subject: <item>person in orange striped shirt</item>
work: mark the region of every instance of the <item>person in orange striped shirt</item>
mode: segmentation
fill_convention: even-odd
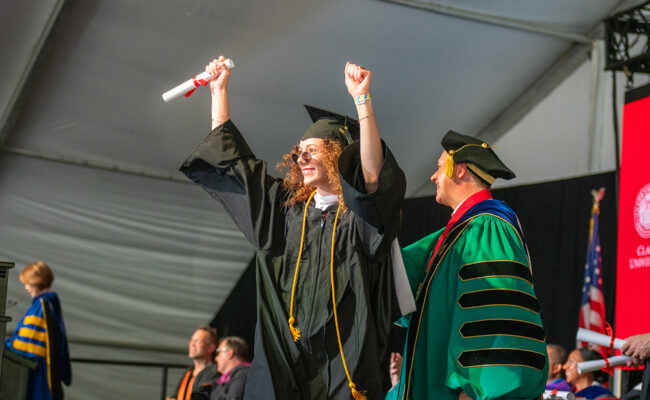
[[[210,386],[218,377],[217,367],[213,360],[217,343],[217,336],[216,329],[208,326],[199,326],[191,337],[188,348],[188,357],[193,360],[193,365],[187,370],[181,379],[172,397],[167,397],[167,400],[190,400],[193,393],[197,393],[202,386]]]
[[[6,338],[5,347],[9,350],[38,363],[36,369],[30,372],[27,395],[26,399],[41,400],[58,400],[63,399],[63,391],[61,383],[70,385],[72,377],[68,347],[61,307],[57,294],[50,287],[55,277],[48,265],[40,260],[27,266],[21,271],[20,280],[25,285],[25,289],[33,299],[32,304],[18,324],[14,333],[11,337]]]

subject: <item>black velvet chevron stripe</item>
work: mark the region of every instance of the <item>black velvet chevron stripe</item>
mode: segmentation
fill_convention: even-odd
[[[466,338],[482,336],[486,336],[505,335],[522,337],[540,341],[545,340],[545,333],[543,328],[536,324],[524,321],[505,319],[486,319],[488,320],[473,321],[464,323],[460,330],[461,335]]]
[[[459,363],[464,367],[475,367],[495,365],[519,365],[531,367],[541,371],[545,365],[545,355],[531,351],[515,349],[482,349],[480,350],[472,350],[462,352],[458,359]]]
[[[462,281],[473,279],[495,276],[512,276],[520,278],[527,281],[532,284],[532,277],[528,267],[520,263],[512,261],[489,261],[464,265],[458,274]]]
[[[518,306],[529,310],[536,313],[539,311],[539,304],[536,298],[526,293],[514,290],[506,289],[491,289],[464,293],[459,299],[458,304],[463,308],[469,308],[485,306],[506,305]]]

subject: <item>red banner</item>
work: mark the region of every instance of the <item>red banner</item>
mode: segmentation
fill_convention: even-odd
[[[650,297],[647,292],[650,288],[650,166],[648,162],[650,158],[650,84],[626,93],[626,99],[623,111],[623,124],[619,192],[618,238],[615,324],[617,337],[625,338],[635,334],[650,332],[650,320],[647,316],[650,308]]]

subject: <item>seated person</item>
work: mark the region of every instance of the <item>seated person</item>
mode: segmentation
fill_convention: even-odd
[[[243,398],[245,384],[250,364],[248,361],[248,346],[245,340],[235,336],[222,339],[217,349],[217,353],[214,359],[217,365],[217,369],[221,376],[213,387],[210,396],[210,400],[239,400]]]
[[[571,386],[562,378],[563,366],[566,361],[567,355],[567,351],[564,347],[554,344],[547,344],[547,349],[549,365],[548,379],[546,385],[546,390],[571,391]]]
[[[232,336],[221,339],[214,358],[218,372],[222,375],[211,384],[213,385],[205,385],[200,388],[200,393],[192,396],[191,400],[240,400],[243,398],[246,381],[250,365],[248,361],[248,346],[245,340],[239,337]]]
[[[594,350],[586,348],[574,349],[569,355],[567,361],[564,365],[564,369],[566,377],[566,381],[573,386],[573,390],[576,397],[583,397],[589,400],[607,397],[614,397],[611,392],[601,385],[604,380],[604,375],[601,371],[579,373],[577,367],[580,362],[602,359],[602,356]]]
[[[216,329],[209,326],[200,326],[193,334],[190,340],[188,348],[188,356],[193,362],[181,379],[174,393],[171,397],[167,397],[167,400],[187,400],[194,399],[193,393],[197,393],[202,386],[208,385],[218,377],[217,368],[212,359],[214,353],[216,348],[217,336]]]

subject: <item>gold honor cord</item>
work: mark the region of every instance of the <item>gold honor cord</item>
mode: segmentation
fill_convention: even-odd
[[[295,319],[293,315],[293,308],[295,291],[299,269],[300,261],[302,253],[304,241],[305,230],[308,207],[314,195],[316,194],[317,190],[314,190],[306,201],[305,206],[302,227],[301,239],[299,252],[295,270],[291,294],[290,309],[290,314],[288,322],[291,333],[295,342],[300,339],[300,329],[295,327]]]
[[[453,162],[454,164],[453,155],[456,153],[467,147],[475,146],[478,147],[488,148],[490,147],[486,142],[481,144],[468,144],[464,145],[456,150],[449,150],[446,159],[445,171],[447,176],[451,179],[453,176]]]
[[[338,344],[344,369],[348,380],[352,396],[354,400],[366,400],[366,391],[360,391],[356,389],[356,385],[352,381],[345,359],[340,335],[335,296],[334,271],[334,263],[335,235],[337,223],[341,208],[339,203],[333,226],[332,237],[331,259],[330,272],[332,292],[332,296],[333,310]],[[292,287],[290,309],[290,316],[288,322],[294,341],[298,341],[301,337],[300,333],[300,329],[295,327],[295,319],[293,315],[293,308],[295,291],[299,269],[300,261],[302,254],[308,206],[316,192],[315,190],[309,197],[305,205],[305,209],[303,217],[301,240],[299,252],[295,270],[293,283]]]
[[[335,233],[339,214],[342,206],[339,204],[336,215],[333,228],[332,237],[331,260],[331,266],[330,270],[332,293],[333,313],[335,322],[338,344],[344,369],[348,380],[352,396],[354,400],[365,400],[367,399],[366,395],[367,391],[360,391],[356,389],[356,386],[352,380],[349,372],[347,366],[344,355],[340,334],[335,296],[334,263],[335,239]]]

